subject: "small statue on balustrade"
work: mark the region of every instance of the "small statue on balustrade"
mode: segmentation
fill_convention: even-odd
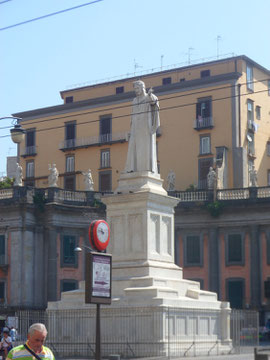
[[[256,187],[258,186],[257,179],[257,172],[255,168],[255,165],[252,165],[252,167],[249,171],[249,177],[250,183],[250,187]]]
[[[217,176],[216,171],[212,168],[214,167],[210,167],[209,170],[209,172],[207,176],[207,186],[209,190],[215,190],[217,185]]]
[[[58,186],[57,183],[59,175],[59,173],[56,167],[56,164],[52,164],[52,167],[49,163],[49,169],[50,173],[48,177],[48,186],[51,187],[56,187]]]
[[[23,176],[23,171],[21,166],[18,162],[16,165],[16,169],[15,176],[14,186],[23,186],[22,180]]]
[[[89,168],[87,172],[82,172],[82,173],[84,176],[85,191],[94,191],[94,186],[93,186],[94,184],[92,176],[91,171]]]
[[[174,191],[175,189],[175,174],[173,170],[170,170],[167,177],[167,191]]]

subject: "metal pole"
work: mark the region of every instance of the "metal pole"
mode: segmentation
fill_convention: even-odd
[[[101,360],[101,350],[100,333],[100,304],[97,304],[96,311],[96,344],[95,348],[96,354],[95,359],[97,360]]]

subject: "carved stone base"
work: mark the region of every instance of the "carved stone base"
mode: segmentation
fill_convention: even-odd
[[[160,177],[160,175],[147,171],[142,172],[138,172],[122,173],[118,181],[118,186],[116,190],[115,189],[115,194],[124,194],[136,192],[150,191],[154,193],[162,194],[163,195],[167,195],[166,190],[162,187],[163,181]]]

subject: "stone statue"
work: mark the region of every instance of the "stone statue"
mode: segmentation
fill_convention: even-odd
[[[94,184],[92,176],[91,171],[89,168],[87,172],[82,172],[82,173],[84,176],[85,191],[94,191],[94,187],[93,186]]]
[[[174,191],[175,189],[175,173],[171,170],[170,170],[167,177],[167,191]]]
[[[157,165],[156,142],[156,131],[160,125],[159,112],[159,107],[158,98],[153,94],[151,89],[146,93],[144,81],[135,81],[133,84],[136,96],[132,103],[131,124],[127,158],[126,164],[124,172],[126,173],[131,172],[150,171],[156,174],[158,173]]]
[[[257,181],[257,172],[255,168],[255,165],[252,165],[252,167],[249,171],[250,187],[256,187],[258,186]]]
[[[56,167],[56,164],[52,164],[52,167],[49,163],[49,167],[50,173],[48,177],[48,183],[49,187],[57,187],[57,183],[59,175],[58,171]]]
[[[214,171],[213,167],[210,167],[209,170],[209,172],[207,176],[207,186],[209,190],[213,190],[216,189],[217,177],[215,170]]]
[[[23,186],[22,181],[23,175],[23,171],[21,166],[18,162],[16,165],[16,169],[15,176],[14,186]]]

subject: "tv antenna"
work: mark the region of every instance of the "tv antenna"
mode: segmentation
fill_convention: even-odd
[[[161,63],[161,71],[163,67],[163,60],[164,56],[162,53],[160,61]]]
[[[140,66],[136,61],[136,59],[134,59],[134,76],[136,73],[138,68],[142,68],[144,66]]]
[[[218,35],[215,40],[216,40],[217,44],[217,59],[219,59],[219,43],[221,40],[222,39],[220,35]]]

